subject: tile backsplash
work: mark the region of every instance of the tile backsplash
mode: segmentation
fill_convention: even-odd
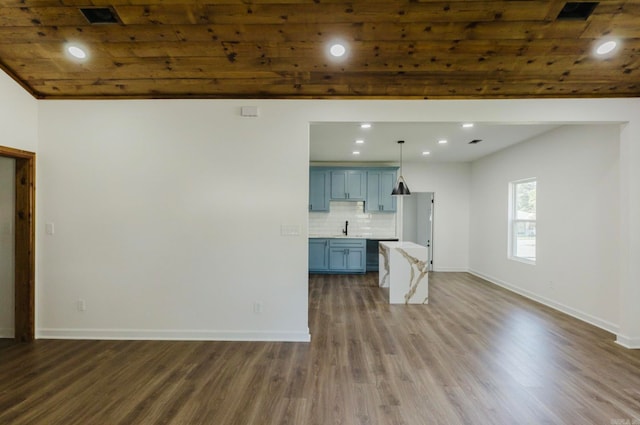
[[[330,201],[330,212],[309,212],[309,236],[330,236],[341,235],[345,225],[345,221],[349,221],[349,235],[370,237],[392,238],[396,237],[396,213],[368,213],[364,212],[364,202],[344,201]]]

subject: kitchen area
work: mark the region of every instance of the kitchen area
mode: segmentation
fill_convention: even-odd
[[[309,230],[310,244],[309,271],[313,273],[361,273],[378,270],[378,249],[377,244],[379,240],[397,240],[397,199],[391,195],[398,167],[379,168],[310,167],[309,202]]]
[[[392,195],[399,176],[399,167],[335,166],[311,166],[309,176],[309,273],[336,274],[363,274],[369,272],[379,272],[379,285],[388,291],[390,304],[426,304],[428,300],[428,273],[427,248],[412,242],[399,241],[399,206],[401,196]]]

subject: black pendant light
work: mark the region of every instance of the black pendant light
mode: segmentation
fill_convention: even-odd
[[[391,194],[391,195],[402,196],[406,195],[410,195],[410,191],[402,175],[402,145],[405,143],[402,140],[397,142],[400,146],[400,171],[398,179],[396,184]]]

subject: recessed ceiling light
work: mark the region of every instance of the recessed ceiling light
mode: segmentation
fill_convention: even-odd
[[[425,156],[430,155],[430,152],[428,151],[423,151],[422,154],[423,155]]]
[[[83,59],[86,58],[86,52],[80,48],[76,46],[71,46],[68,48],[68,52],[73,56],[79,59]]]
[[[354,142],[357,144],[364,144],[364,140],[360,139],[359,139]]]
[[[614,51],[617,47],[618,43],[614,40],[607,40],[597,45],[596,49],[595,50],[596,54],[601,56],[606,55]]]
[[[364,123],[360,125],[362,129],[367,129],[371,128],[371,124],[369,123]]]
[[[87,53],[85,49],[76,44],[70,44],[66,46],[66,51],[71,57],[75,59],[82,60],[86,59],[88,57]]]
[[[446,144],[447,142],[447,140],[443,139],[442,139],[437,142],[440,144]]]
[[[353,151],[352,154],[355,155],[360,155],[360,152],[358,151]]]
[[[462,126],[464,128],[470,128],[474,127],[474,124],[472,123],[463,123]]]
[[[337,43],[336,43],[332,45],[331,46],[329,50],[331,55],[335,57],[342,57],[346,52],[346,48],[343,44]]]

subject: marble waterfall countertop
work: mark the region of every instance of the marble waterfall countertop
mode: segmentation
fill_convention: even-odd
[[[428,252],[426,247],[412,242],[379,242],[379,286],[389,288],[389,303],[394,304],[428,304]]]
[[[390,239],[397,240],[397,236],[388,236],[366,235],[359,234],[349,235],[342,235],[344,234],[336,235],[325,235],[309,234],[307,238],[314,239],[318,238],[323,239],[331,239],[335,238],[346,239],[358,239],[381,240],[388,240]]]
[[[400,248],[401,249],[422,249],[426,250],[426,247],[415,243],[414,242],[402,241],[391,241],[387,242],[381,242],[382,245],[383,243],[386,247],[394,249]]]

